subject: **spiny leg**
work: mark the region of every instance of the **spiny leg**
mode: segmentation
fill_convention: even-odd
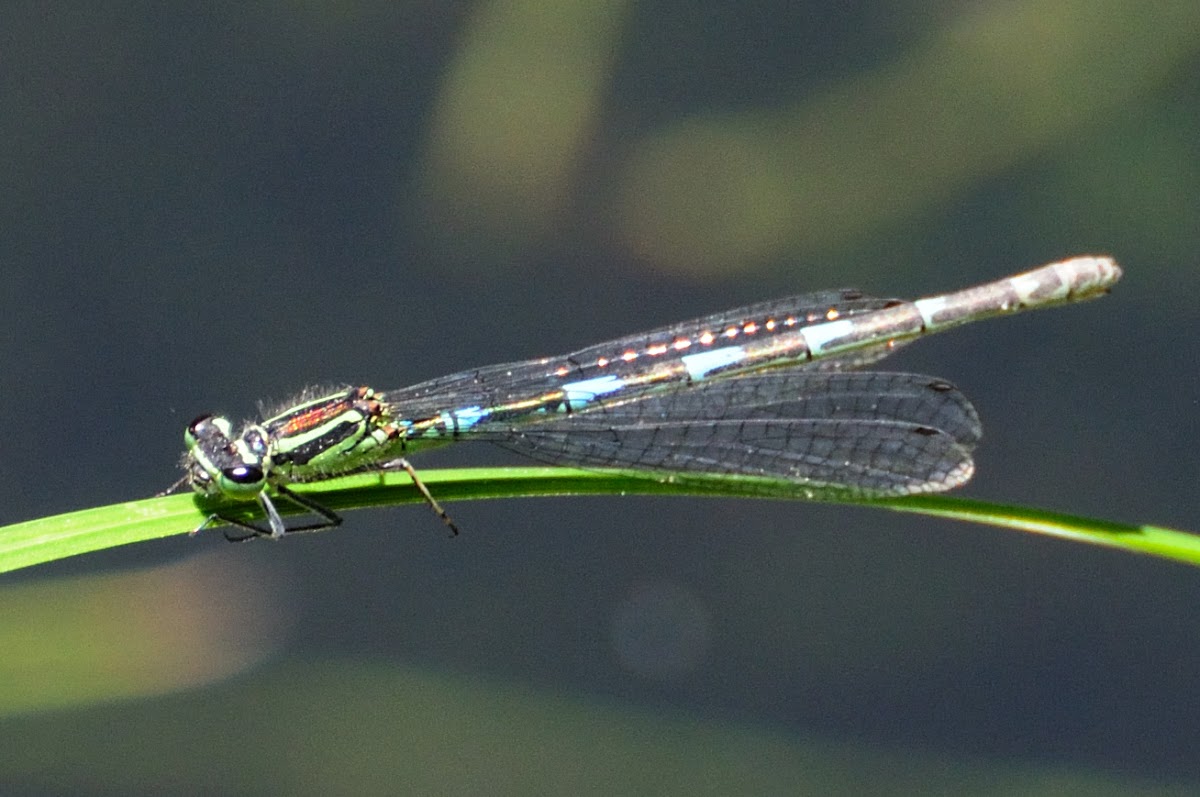
[[[288,528],[268,495],[264,492],[257,497],[268,519],[268,528],[224,514],[216,513],[209,515],[203,523],[190,533],[194,535],[206,528],[214,522],[219,521],[246,530],[248,534],[236,535],[225,532],[224,537],[231,542],[242,542],[259,537],[264,537],[277,540],[288,534],[322,531],[334,528],[340,525],[343,520],[339,514],[317,502],[302,496],[281,485],[275,485],[274,489],[278,494],[300,507],[323,518],[319,522]]]
[[[393,463],[403,468],[413,481],[414,485],[422,495],[429,506],[451,531],[451,536],[459,535],[459,530],[448,514],[434,497],[419,477],[415,470],[406,459],[400,458]]]

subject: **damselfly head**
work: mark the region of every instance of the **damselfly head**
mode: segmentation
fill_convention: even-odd
[[[212,496],[224,496],[238,500],[256,500],[266,486],[266,452],[265,435],[262,429],[255,425],[247,427],[239,438],[233,438],[231,423],[224,417],[203,414],[188,425],[184,435],[187,451],[184,463],[189,483],[196,492]]]

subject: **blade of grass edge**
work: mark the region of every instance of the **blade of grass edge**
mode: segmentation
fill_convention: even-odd
[[[813,490],[784,482],[720,477],[665,482],[617,471],[584,471],[543,467],[475,468],[421,471],[422,479],[440,500],[449,503],[461,500],[513,497],[619,494],[715,496],[813,500],[889,509],[1042,534],[1200,565],[1200,535],[1152,526],[1126,524],[1031,508],[982,502],[971,499],[940,495],[868,500],[829,492],[814,494]],[[200,524],[210,511],[218,510],[249,519],[257,517],[253,504],[206,502],[191,494],[178,494],[82,510],[18,523],[0,528],[0,573],[122,545],[186,533]],[[404,473],[371,473],[344,477],[314,485],[295,486],[335,510],[420,502],[422,498]],[[285,515],[298,511],[279,503]]]

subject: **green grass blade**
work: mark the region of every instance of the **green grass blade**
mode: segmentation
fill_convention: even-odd
[[[943,495],[867,500],[775,481],[725,477],[691,478],[684,482],[665,482],[617,471],[581,471],[559,468],[525,467],[517,468],[478,468],[422,471],[422,479],[441,502],[511,497],[615,494],[729,496],[830,501],[954,519],[1053,536],[1200,565],[1200,535],[1152,526],[1126,524],[1035,509],[1002,505]],[[0,527],[0,573],[107,548],[185,533],[201,524],[210,512],[218,510],[248,520],[260,517],[254,504],[233,504],[227,501],[203,501],[193,494],[177,494],[83,510]],[[422,499],[405,473],[370,473],[339,478],[316,485],[295,486],[335,510],[418,502]],[[284,514],[294,514],[296,510],[280,500],[279,507]]]

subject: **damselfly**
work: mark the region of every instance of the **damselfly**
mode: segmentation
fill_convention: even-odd
[[[389,392],[358,386],[304,395],[294,405],[235,434],[227,418],[204,414],[185,431],[184,476],[171,490],[187,484],[203,495],[258,503],[268,518],[265,528],[217,511],[201,527],[220,520],[245,530],[240,539],[326,529],[341,524],[340,515],[287,487],[360,471],[405,469],[432,507],[455,532],[453,524],[405,458],[426,448],[461,440],[485,440],[550,464],[611,468],[650,478],[684,480],[713,474],[782,480],[802,486],[812,498],[840,495],[879,497],[942,491],[964,484],[973,474],[972,451],[982,435],[977,413],[966,397],[941,378],[911,374],[847,371],[879,360],[919,336],[983,318],[1097,297],[1118,281],[1122,271],[1110,257],[1081,256],[973,288],[912,301],[878,298],[853,290],[820,292],[751,305],[591,346],[568,355],[476,368]],[[288,527],[274,505],[272,493],[316,514],[318,521]]]

